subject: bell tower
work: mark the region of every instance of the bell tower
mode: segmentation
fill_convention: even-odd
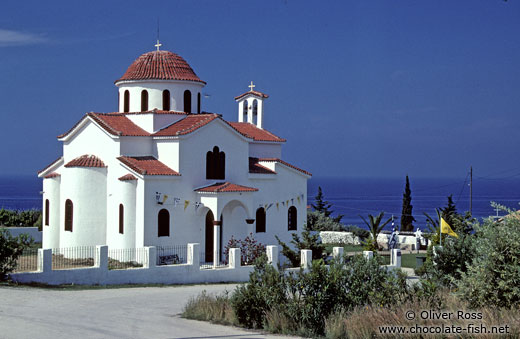
[[[269,97],[268,95],[254,90],[255,86],[252,80],[249,86],[250,90],[234,98],[238,105],[238,122],[245,122],[253,124],[258,128],[263,129],[263,123],[264,101],[266,99]]]

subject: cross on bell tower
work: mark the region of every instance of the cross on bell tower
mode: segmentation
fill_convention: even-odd
[[[234,98],[238,104],[238,122],[250,123],[261,129],[263,128],[263,124],[264,100],[268,98],[268,95],[254,90],[255,86],[252,80],[248,86],[250,90]]]
[[[247,87],[249,87],[251,92],[255,89],[253,88],[256,87],[253,83],[253,81],[251,81],[250,85]]]

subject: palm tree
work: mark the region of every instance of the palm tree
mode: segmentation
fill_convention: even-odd
[[[380,212],[376,217],[370,214],[368,215],[369,223],[363,216],[359,215],[365,223],[367,225],[372,236],[372,240],[374,245],[377,250],[379,250],[379,246],[377,240],[379,234],[382,230],[392,219],[393,218],[388,218],[385,222],[381,224],[384,214],[384,212]]]

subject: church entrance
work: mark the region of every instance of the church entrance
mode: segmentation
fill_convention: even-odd
[[[205,249],[204,262],[213,262],[214,240],[214,216],[211,210],[209,210],[206,215],[205,222]],[[221,214],[220,237],[220,243],[221,259],[222,257],[223,249],[222,245],[222,241],[223,223],[222,216]]]
[[[209,210],[206,215],[205,228],[205,256],[204,261],[207,262],[212,262],[213,260],[213,234],[214,226],[213,224],[214,218],[213,214],[211,210]]]

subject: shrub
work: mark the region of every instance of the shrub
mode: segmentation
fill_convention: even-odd
[[[28,247],[32,244],[32,239],[28,235],[24,234],[14,237],[5,229],[0,229],[0,280],[4,280],[6,277],[6,275],[15,269],[18,257],[22,254],[24,249]]]
[[[36,226],[41,228],[41,224],[42,212],[36,209],[17,211],[18,210],[7,210],[2,208],[0,211],[0,225],[9,226]]]
[[[475,256],[466,273],[462,273],[458,286],[462,297],[469,302],[472,307],[491,305],[510,308],[520,306],[520,219],[514,214],[505,217],[503,221],[498,222],[488,219],[480,226],[476,228],[475,247]]]
[[[236,325],[237,322],[230,304],[228,294],[212,296],[207,294],[205,290],[196,297],[190,299],[184,308],[182,316],[186,318],[206,321],[210,321],[215,323]]]
[[[359,241],[365,241],[370,236],[370,232],[367,230],[354,225],[349,225],[345,226],[345,231],[350,232],[351,232],[361,240]]]
[[[225,247],[224,252],[225,258],[229,258],[229,250],[232,248],[241,248],[241,265],[250,265],[254,263],[256,259],[257,259],[265,253],[266,247],[262,244],[255,240],[253,235],[251,232],[244,240],[236,239],[232,236],[228,243]]]
[[[332,218],[328,216],[324,213],[319,211],[311,211],[307,213],[307,226],[309,230],[318,231],[345,231],[344,226],[339,222]]]
[[[322,243],[320,238],[319,233],[313,233],[305,226],[304,230],[301,235],[302,239],[301,240],[297,233],[292,233],[292,238],[291,242],[294,246],[295,250],[294,250],[284,242],[282,242],[276,235],[275,237],[282,248],[282,253],[290,262],[293,267],[300,267],[301,258],[300,251],[304,249],[312,250],[312,260],[324,258],[325,247]]]

